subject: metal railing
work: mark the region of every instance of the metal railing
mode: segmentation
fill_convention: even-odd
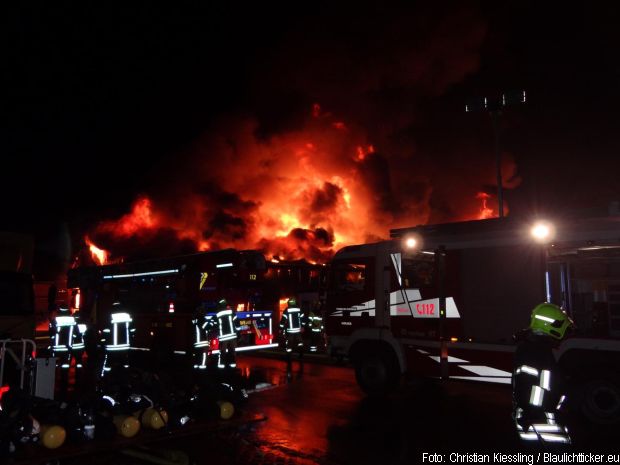
[[[20,381],[20,389],[24,389],[24,383],[26,372],[31,368],[26,364],[32,354],[36,352],[36,346],[34,341],[30,339],[2,339],[0,342],[0,386],[4,385],[5,366],[8,356],[15,362],[16,367],[19,371]],[[20,356],[17,355],[21,352]]]

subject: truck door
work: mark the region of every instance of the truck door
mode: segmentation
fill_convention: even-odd
[[[357,328],[373,326],[376,312],[374,294],[374,270],[373,261],[369,258],[348,258],[332,262],[331,268],[329,288],[327,295],[327,324],[328,334],[350,334]]]
[[[434,254],[429,252],[410,254],[392,254],[392,261],[396,272],[392,281],[391,305],[392,325],[392,331],[399,338],[406,356],[408,370],[418,376],[437,377],[441,376],[440,351],[440,307],[437,265]]]

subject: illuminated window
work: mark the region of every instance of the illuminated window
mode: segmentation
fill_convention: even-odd
[[[336,288],[342,291],[360,291],[364,289],[366,281],[366,264],[340,264],[334,268],[335,274]]]

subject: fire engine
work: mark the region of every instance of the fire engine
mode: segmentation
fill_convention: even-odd
[[[620,216],[586,219],[566,218],[536,225],[516,218],[502,218],[437,225],[430,225],[392,230],[390,241],[344,247],[333,257],[326,299],[326,326],[330,353],[337,357],[347,356],[354,364],[358,385],[368,393],[383,393],[397,385],[403,374],[457,380],[468,380],[510,385],[515,332],[528,326],[530,312],[539,302],[548,301],[562,306],[574,320],[578,329],[557,348],[556,357],[575,385],[574,403],[592,422],[603,423],[620,423]]]
[[[136,331],[133,344],[136,349],[164,348],[178,352],[191,351],[194,335],[192,316],[198,306],[203,305],[214,314],[217,301],[224,298],[236,313],[240,330],[237,351],[243,351],[273,347],[277,345],[274,332],[279,322],[281,306],[286,304],[287,296],[300,294],[309,299],[318,298],[318,291],[309,292],[319,286],[319,266],[304,262],[268,262],[262,253],[252,250],[226,249],[173,257],[73,269],[68,272],[68,284],[72,312],[77,310],[91,322],[105,321],[105,315],[115,301],[119,301],[131,312]],[[215,334],[210,342],[213,352],[217,353],[217,339]]]

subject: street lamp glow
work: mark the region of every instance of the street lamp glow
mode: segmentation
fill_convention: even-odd
[[[549,223],[543,222],[539,222],[534,224],[530,231],[531,235],[537,242],[544,243],[549,242],[553,237],[553,226]]]
[[[417,244],[417,240],[415,238],[411,237],[410,237],[405,240],[405,245],[408,249],[412,249],[415,248]]]

